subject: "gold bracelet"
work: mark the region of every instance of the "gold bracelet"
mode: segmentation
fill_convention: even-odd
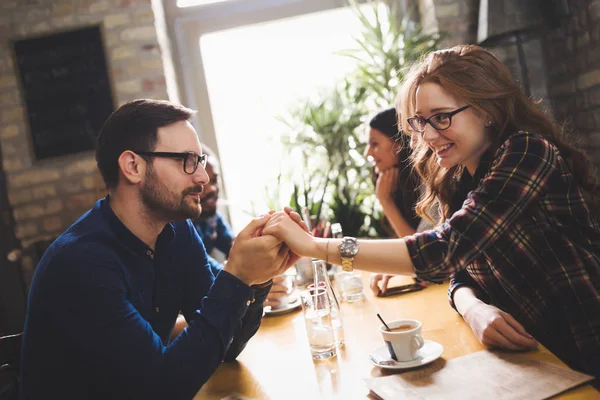
[[[328,252],[329,244],[331,239],[328,239],[326,246],[326,256],[325,260],[326,264],[330,264],[328,262]]]

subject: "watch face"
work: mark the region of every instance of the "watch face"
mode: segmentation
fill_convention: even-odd
[[[358,252],[358,245],[356,241],[356,239],[344,239],[342,243],[339,246],[340,252],[343,257],[351,257],[355,256]]]

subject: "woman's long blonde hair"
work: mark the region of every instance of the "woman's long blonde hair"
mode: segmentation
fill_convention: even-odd
[[[483,115],[489,116],[493,124],[489,130],[492,136],[492,147],[497,148],[512,134],[520,130],[526,130],[544,136],[558,148],[562,156],[568,162],[576,182],[588,193],[588,204],[594,213],[597,214],[599,189],[596,181],[595,170],[586,154],[568,141],[564,129],[543,112],[532,99],[528,98],[514,82],[509,69],[487,50],[475,45],[460,45],[451,48],[432,52],[413,67],[404,81],[398,99],[399,115],[406,116],[399,122],[407,134],[419,134],[412,131],[405,119],[415,114],[416,102],[416,92],[419,86],[426,82],[436,83],[456,98],[464,101]],[[414,167],[423,182],[423,190],[416,207],[417,213],[421,216],[433,220],[428,210],[438,201],[440,210],[439,223],[450,217],[450,206],[456,180],[462,173],[463,167],[458,165],[448,169],[438,166],[435,154],[420,140],[413,154]]]

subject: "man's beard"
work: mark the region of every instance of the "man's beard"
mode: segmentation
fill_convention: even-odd
[[[141,201],[149,211],[169,221],[176,221],[188,219],[188,218],[195,219],[199,217],[202,211],[200,204],[187,197],[187,194],[192,192],[199,193],[202,191],[202,186],[197,186],[188,188],[181,193],[181,195],[177,195],[169,190],[159,179],[153,167],[149,166],[145,179],[145,183],[141,190]]]

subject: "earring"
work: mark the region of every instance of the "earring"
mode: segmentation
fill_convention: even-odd
[[[492,122],[490,119],[488,122],[487,120],[486,127],[488,127],[492,126]]]

